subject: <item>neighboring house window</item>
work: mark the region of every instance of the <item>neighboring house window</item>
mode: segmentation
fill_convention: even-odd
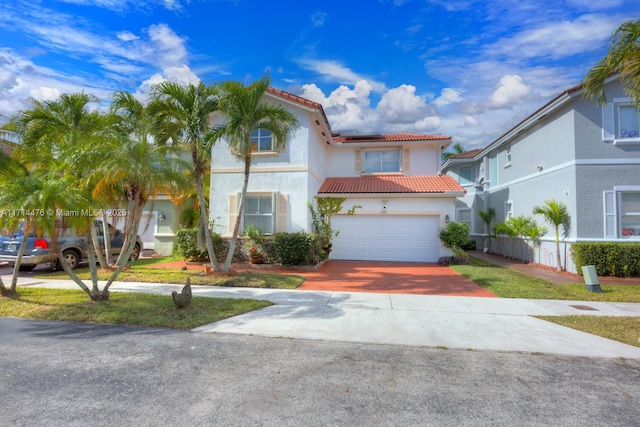
[[[461,208],[457,210],[457,221],[463,223],[467,224],[469,227],[469,231],[473,233],[472,226],[472,213],[471,209],[467,208]]]
[[[613,192],[609,191],[604,193],[605,237],[611,238],[636,239],[640,238],[640,187],[628,187],[626,188],[620,188]]]
[[[247,195],[245,202],[243,220],[243,230],[248,224],[253,224],[260,229],[264,233],[269,234],[273,233],[274,227],[274,207],[272,195],[260,196],[253,196]]]
[[[401,172],[401,152],[400,148],[395,150],[368,150],[364,151],[364,173],[370,173]]]
[[[511,152],[511,148],[510,146],[506,148],[505,153],[505,166],[509,166],[510,165],[512,160]]]
[[[613,141],[615,145],[635,145],[640,144],[640,113],[630,98],[614,98],[613,103],[609,103],[602,107],[602,133],[604,141]]]
[[[489,167],[490,185],[492,187],[494,187],[498,185],[498,159],[496,154],[491,152],[489,161],[490,163]]]
[[[472,185],[474,182],[473,170],[473,166],[469,165],[470,166],[462,166],[459,168],[459,172],[458,181],[461,185]]]
[[[251,133],[251,143],[253,151],[274,151],[274,140],[273,136],[271,132],[265,129],[257,129]]]
[[[638,111],[633,104],[628,105],[624,104],[618,106],[618,123],[616,136],[620,139],[631,138],[638,138],[640,135]]]
[[[513,217],[513,202],[511,201],[507,201],[505,204],[505,220],[510,218]]]

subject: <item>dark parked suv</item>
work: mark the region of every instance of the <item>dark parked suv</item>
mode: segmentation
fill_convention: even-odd
[[[50,251],[51,241],[46,237],[37,237],[32,234],[27,237],[27,243],[19,268],[24,271],[30,271],[40,264],[50,263],[60,270],[62,269],[55,252]],[[64,258],[72,269],[77,268],[80,263],[88,258],[86,237],[72,235],[60,238],[59,243]],[[7,239],[5,235],[5,239],[0,239],[0,260],[14,265],[16,260],[20,245],[22,241],[22,236],[18,236]],[[111,252],[115,257],[120,253],[124,242],[124,235],[119,229],[112,233],[112,224],[107,224],[109,229],[109,234],[114,236],[111,240]],[[137,236],[135,246],[130,259],[137,260],[143,248],[142,240]],[[104,250],[104,238],[102,221],[94,222],[101,246]]]

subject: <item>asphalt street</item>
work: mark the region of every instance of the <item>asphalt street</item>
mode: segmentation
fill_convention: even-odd
[[[0,393],[2,397],[1,426],[111,426],[314,425],[529,426],[640,426],[640,360],[455,350],[436,348],[301,340],[130,327],[0,318]]]

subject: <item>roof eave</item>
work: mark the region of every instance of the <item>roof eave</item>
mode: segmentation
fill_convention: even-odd
[[[318,193],[317,197],[321,198],[325,197],[344,198],[422,198],[442,198],[463,197],[466,192],[464,191],[444,191],[444,192],[400,193]]]

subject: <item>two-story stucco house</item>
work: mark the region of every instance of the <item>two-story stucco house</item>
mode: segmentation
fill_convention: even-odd
[[[439,175],[441,152],[452,142],[448,136],[405,134],[383,135],[339,134],[333,132],[321,105],[271,87],[265,95],[265,101],[280,104],[296,116],[299,126],[280,151],[274,151],[270,133],[262,129],[254,131],[255,150],[252,154],[252,166],[242,224],[256,224],[264,233],[313,231],[308,202],[315,203],[315,197],[340,197],[346,199],[342,213],[332,216],[332,228],[340,233],[334,240],[330,259],[430,262],[450,253],[439,241],[438,232],[455,214],[455,200],[466,192],[452,177]],[[231,234],[243,181],[243,163],[232,155],[225,141],[219,141],[212,149],[210,217],[214,222],[214,231],[224,236]],[[348,215],[347,210],[359,205],[353,215]]]
[[[627,241],[640,239],[640,144],[639,111],[622,91],[619,81],[614,76],[606,84],[607,105],[599,106],[582,98],[581,85],[571,88],[563,92],[483,149],[451,157],[442,165],[442,171],[460,183],[468,192],[457,201],[456,220],[468,223],[480,249],[485,246],[487,231],[477,212],[492,207],[496,210],[496,222],[502,222],[511,216],[532,216],[533,207],[551,199],[563,202],[569,209],[571,226],[562,239],[561,251],[562,267],[570,271],[576,271],[570,256],[570,243],[585,241]],[[537,252],[535,262],[556,267],[554,227],[550,227]],[[492,250],[511,256],[509,245],[498,246],[494,244]],[[542,217],[534,216],[538,223],[545,223]]]

